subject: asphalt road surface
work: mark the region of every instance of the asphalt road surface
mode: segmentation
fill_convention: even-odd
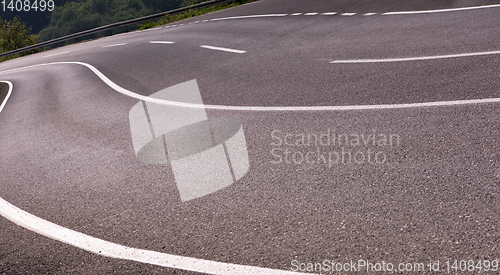
[[[156,29],[128,33],[77,44],[1,63],[0,74],[1,86],[2,101],[11,87],[12,92],[0,116],[0,274],[278,274],[294,271],[340,274],[423,274],[448,272],[498,274],[500,227],[500,1],[326,1],[265,0],[178,22]],[[179,135],[156,139],[168,155],[166,163],[145,164],[135,152],[151,140],[148,131],[177,128]],[[187,121],[199,121],[206,116],[211,122],[211,137],[220,150],[209,156],[196,146],[204,142],[201,123],[189,128]],[[181,83],[192,83],[185,102],[173,96],[156,92]],[[158,99],[207,106],[199,108],[162,105],[157,110],[149,100],[156,94]],[[222,127],[227,135],[218,143],[215,117],[228,117],[237,122]],[[190,152],[189,156],[174,157],[177,148]],[[178,110],[178,118],[168,115]]]

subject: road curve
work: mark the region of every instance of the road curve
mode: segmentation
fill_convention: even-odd
[[[500,238],[500,166],[498,108],[500,95],[498,1],[461,1],[445,4],[428,1],[379,1],[370,4],[363,1],[297,1],[265,0],[171,24],[161,28],[112,36],[0,63],[0,81],[11,81],[13,89],[0,114],[0,214],[0,274],[66,273],[175,274],[205,273],[256,274],[293,271],[333,273],[334,263],[391,263],[397,274],[400,262],[429,271],[439,259],[441,271],[446,269],[446,261],[498,262]],[[161,90],[196,79],[206,117],[233,117],[242,124],[249,163],[248,172],[225,188],[192,200],[181,201],[178,176],[173,158],[168,165],[144,164],[136,157],[131,110],[141,100],[158,101],[150,96]],[[133,257],[105,256],[90,248],[88,237],[106,250],[108,243],[139,254]],[[31,214],[32,222],[19,226],[9,220],[23,219],[17,207]],[[43,233],[36,223],[56,225],[62,231]],[[383,60],[387,62],[341,63],[345,60]],[[321,263],[322,270],[307,270],[307,263]],[[231,156],[231,147],[225,144],[226,156]],[[170,256],[178,260],[152,260]],[[2,101],[8,86],[2,85]]]

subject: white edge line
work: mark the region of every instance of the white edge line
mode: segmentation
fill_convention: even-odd
[[[489,55],[500,54],[500,51],[490,51],[488,52],[467,53],[461,54],[442,55],[434,56],[426,56],[418,57],[400,58],[378,59],[363,59],[341,60],[336,60],[329,62],[335,64],[344,64],[367,63],[378,63],[393,62],[416,61],[430,60],[439,59],[451,58],[466,57],[476,56]]]
[[[20,226],[42,235],[76,247],[106,257],[128,260],[165,267],[212,274],[298,274],[291,271],[265,268],[253,266],[247,266],[213,261],[169,254],[148,250],[134,248],[121,245],[93,237],[61,226],[35,216],[19,208],[0,198],[0,215]]]
[[[213,50],[226,51],[224,52],[240,53],[238,54],[246,53],[246,51],[233,49],[219,47],[204,45],[200,46],[200,47]]]
[[[216,21],[227,20],[236,19],[253,18],[271,17],[280,17],[289,15],[287,14],[263,14],[261,15],[254,15],[242,16],[238,16],[219,18],[212,19],[209,21]]]
[[[8,84],[9,88],[9,89],[5,98],[0,106],[0,113],[1,113],[8,100],[9,99],[13,89],[13,86],[12,82],[8,81],[0,81],[0,82],[4,82],[4,83]]]
[[[64,54],[69,53],[71,52],[69,51],[65,51],[67,52],[58,53],[45,56],[41,57],[43,58],[47,58],[50,57]]]
[[[228,110],[237,111],[342,111],[365,110],[401,109],[408,108],[435,107],[442,107],[449,106],[473,104],[496,103],[500,103],[500,98],[475,99],[471,100],[440,101],[434,102],[395,104],[365,105],[330,106],[284,106],[280,107],[254,106],[235,106],[213,105],[196,104],[164,100],[138,94],[130,91],[119,86],[113,82],[93,66],[89,64],[81,62],[55,62],[53,63],[40,64],[36,65],[3,71],[0,72],[0,73],[13,71],[23,69],[50,65],[65,64],[75,64],[87,67],[89,69],[93,72],[104,82],[110,87],[121,94],[140,100],[162,105],[190,108],[201,109]]]
[[[104,48],[108,47],[112,47],[125,45],[128,43],[117,43],[119,44],[115,44],[102,46]]]
[[[398,15],[419,14],[433,13],[448,12],[455,11],[472,10],[476,9],[493,8],[500,7],[500,4],[495,4],[493,5],[476,6],[470,7],[455,8],[449,9],[428,10],[418,11],[408,11],[390,12],[382,13],[382,15]]]
[[[148,43],[153,44],[173,44],[176,42],[166,41],[151,41]]]

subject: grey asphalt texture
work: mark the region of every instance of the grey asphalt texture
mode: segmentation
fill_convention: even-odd
[[[88,69],[78,65],[60,64],[0,73],[0,80],[12,80],[15,90],[0,116],[0,197],[36,216],[68,228],[118,244],[172,254],[230,263],[290,270],[292,260],[307,262],[366,260],[377,262],[407,263],[454,260],[494,260],[500,258],[500,111],[498,103],[385,110],[284,112],[208,111],[209,116],[228,116],[238,118],[244,127],[250,162],[250,171],[238,182],[215,193],[187,202],[181,202],[170,166],[141,164],[134,156],[127,113],[137,101],[113,91]],[[448,8],[500,3],[495,1],[307,1],[265,0],[171,24],[178,26],[112,36],[0,63],[0,71],[37,64],[61,61],[80,61],[93,65],[118,85],[142,95],[148,95],[170,86],[193,79],[197,80],[205,104],[248,106],[329,106],[409,103],[491,98],[500,98],[500,55],[493,55],[420,61],[372,64],[330,64],[334,60],[428,56],[500,50],[500,8],[430,14],[382,16],[380,12]],[[0,274],[196,274],[185,271],[102,257],[39,235],[0,217]],[[391,146],[346,146],[353,153],[360,150],[383,151],[387,158],[384,164],[341,164],[337,165],[273,163],[273,130],[294,134],[324,133],[330,130],[340,134],[398,134],[401,143]],[[340,13],[333,16],[292,16],[225,20],[188,24],[196,21],[232,16],[259,14],[333,11]],[[203,49],[201,44],[248,51],[240,54]],[[289,150],[306,152],[317,150],[316,146],[293,147]],[[148,44],[153,40],[175,41],[175,44]],[[342,150],[338,146],[323,147],[324,151]],[[340,16],[345,12],[358,13],[352,16]],[[102,47],[125,42],[124,46]]]

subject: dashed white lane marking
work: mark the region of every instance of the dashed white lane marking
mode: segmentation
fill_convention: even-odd
[[[242,16],[238,16],[219,18],[212,19],[209,21],[217,21],[235,19],[240,19],[253,18],[272,17],[280,17],[289,15],[287,14],[263,14],[261,15],[254,15]],[[205,22],[205,19],[204,21],[201,22]],[[206,21],[208,21],[207,19]]]
[[[383,13],[380,15],[395,15],[399,14],[404,15],[417,14],[434,13],[443,12],[458,11],[479,9],[500,7],[500,4],[496,4],[494,5],[476,6],[459,8],[447,9],[432,10],[416,11],[407,11],[389,12]],[[235,19],[254,18],[271,17],[279,17],[291,15],[291,16],[306,15],[317,15],[317,12],[304,13],[296,12],[298,13],[284,14],[265,14],[257,15],[237,16],[221,18],[216,18],[208,20],[204,20],[200,22],[214,21],[226,20]],[[352,13],[346,12],[339,15],[346,16],[353,16],[358,13]],[[333,15],[337,14],[337,12],[326,12],[321,15]],[[364,13],[363,16],[370,16],[378,13],[370,12],[368,13]],[[196,23],[200,21],[198,21],[193,23]]]
[[[121,46],[128,44],[126,43],[117,43],[119,44],[115,44],[102,46],[104,48],[110,47]]]
[[[241,54],[242,53],[246,53],[246,51],[233,49],[220,47],[211,46],[205,45],[200,46],[200,47],[213,50],[216,50],[228,52],[237,53]]]
[[[269,17],[281,17],[290,15],[291,16],[297,16],[302,15],[307,16],[311,16],[321,14],[317,12],[302,13],[296,12],[298,13],[284,14],[265,14],[255,15],[237,16],[220,18],[208,19],[201,21],[197,21],[188,23],[188,25],[191,24],[203,23],[207,22],[216,21],[236,19],[260,18]],[[430,10],[418,11],[409,11],[387,12],[380,14],[382,15],[406,15],[417,14],[434,13],[443,12],[458,11],[479,9],[500,7],[500,4],[496,4],[494,5],[477,6],[469,7],[458,8],[448,9]],[[339,15],[344,16],[353,16],[358,14],[356,13],[346,12]],[[334,15],[339,14],[336,12],[325,12],[320,15]],[[362,16],[370,16],[378,14],[373,12],[363,13]],[[186,25],[182,23],[183,24],[167,26],[165,28],[181,26]],[[153,29],[148,29],[143,31],[149,31]]]
[[[173,44],[176,42],[168,41],[151,41],[148,43],[153,44]]]
[[[298,274],[290,271],[269,269],[252,266],[247,266],[224,263],[145,250],[128,247],[102,240],[55,224],[37,217],[19,208],[0,198],[0,214],[20,226],[51,238],[100,255],[114,258],[131,260],[144,263],[198,272],[216,274]],[[13,69],[0,72],[8,72],[37,67],[62,64],[74,64],[86,67],[94,73],[111,88],[120,93],[133,98],[166,105],[193,108],[252,111],[326,111],[371,110],[447,106],[486,103],[500,103],[500,98],[419,103],[401,104],[369,105],[339,106],[323,106],[301,107],[290,106],[286,107],[230,106],[194,104],[157,99],[135,93],[118,86],[93,66],[82,62],[54,62]],[[10,85],[9,91],[12,91],[12,82],[4,81]]]
[[[377,59],[364,59],[342,60],[336,60],[329,62],[332,63],[338,64],[359,63],[376,63],[393,62],[416,61],[428,60],[441,59],[450,58],[467,57],[476,56],[489,55],[500,54],[500,51],[489,51],[487,52],[466,53],[462,54],[441,55],[433,56],[412,57],[406,58],[399,58]]]
[[[54,56],[56,56],[64,54],[70,53],[70,51],[65,51],[67,52],[63,52],[49,55],[41,57],[42,58],[46,58]]]
[[[402,15],[417,14],[436,13],[447,12],[458,11],[471,10],[478,9],[491,8],[495,8],[500,7],[500,4],[496,4],[492,5],[477,6],[469,7],[456,8],[446,9],[430,10],[416,11],[408,11],[390,12],[382,13],[382,15]]]

